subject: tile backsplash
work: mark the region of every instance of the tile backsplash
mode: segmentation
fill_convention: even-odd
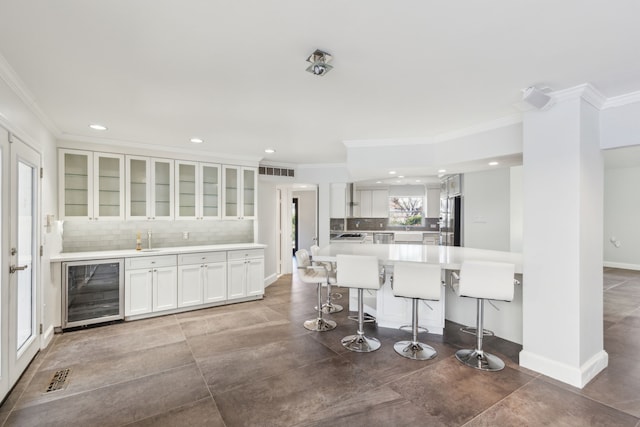
[[[152,237],[152,247],[156,248],[169,247],[253,242],[253,220],[215,220],[209,221],[195,220],[179,221],[106,221],[102,222],[76,221],[64,221],[62,229],[62,252],[81,252],[107,250],[135,249],[137,232],[141,234],[142,248],[148,248],[147,233],[151,229]],[[188,239],[183,238],[186,231]]]

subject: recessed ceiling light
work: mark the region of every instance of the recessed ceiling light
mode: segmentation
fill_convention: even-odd
[[[416,179],[416,180],[414,181],[418,183],[422,181],[420,179]]]
[[[439,168],[438,173],[445,173],[446,171],[446,169],[440,169]]]
[[[268,154],[272,154],[275,153],[276,150],[272,148],[268,148],[263,151]]]
[[[396,171],[389,171],[389,174],[392,175],[396,174]]]
[[[398,178],[404,178],[404,176],[403,175],[399,175]]]
[[[499,162],[495,161],[491,161],[493,162],[489,162],[489,166],[495,166],[499,164]]]
[[[190,139],[190,142],[196,144],[200,144],[204,142],[204,140],[200,138],[195,138],[195,137]]]
[[[376,181],[376,184],[380,184],[383,182],[381,181]]]
[[[103,125],[97,124],[90,124],[89,127],[94,130],[103,131],[107,130],[107,127]]]

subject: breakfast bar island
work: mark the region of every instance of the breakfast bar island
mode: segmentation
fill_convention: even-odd
[[[522,283],[522,255],[517,253],[462,247],[406,244],[365,244],[346,242],[335,242],[320,249],[314,260],[335,262],[337,254],[362,255],[376,256],[385,270],[385,281],[379,291],[365,291],[365,312],[375,317],[379,327],[396,328],[411,324],[411,300],[393,296],[390,279],[393,273],[393,264],[397,261],[409,261],[439,264],[443,271],[443,280],[447,286],[443,286],[440,302],[420,301],[420,325],[434,334],[443,334],[445,319],[464,325],[474,325],[476,320],[476,299],[460,298],[451,290],[451,272],[459,270],[465,260],[505,262],[514,264],[516,274]],[[488,306],[485,312],[485,327],[493,331],[499,337],[522,344],[522,286],[516,286],[512,302],[496,301],[492,303],[497,309]],[[355,292],[350,292],[349,301],[349,311],[357,311],[357,296]],[[338,266],[338,287],[340,284],[340,275]]]

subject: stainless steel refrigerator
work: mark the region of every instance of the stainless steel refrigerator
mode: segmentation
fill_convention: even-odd
[[[440,204],[440,245],[451,246],[461,246],[461,230],[462,208],[462,196],[460,195],[449,197],[441,197]]]

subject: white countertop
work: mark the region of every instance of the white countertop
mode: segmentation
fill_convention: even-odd
[[[459,270],[464,260],[472,260],[503,262],[513,263],[517,274],[522,274],[522,255],[517,253],[461,247],[407,244],[358,244],[337,242],[321,248],[318,255],[314,256],[314,260],[323,261],[335,261],[336,254],[367,255],[375,255],[383,264],[392,265],[394,261],[413,261],[440,264],[442,268],[452,270]]]
[[[125,258],[147,256],[168,255],[203,252],[214,251],[221,251],[265,248],[267,245],[255,243],[237,243],[235,244],[226,244],[212,245],[192,246],[161,248],[156,248],[149,250],[136,251],[135,249],[125,250],[102,251],[86,252],[62,253],[51,257],[50,262],[57,262],[91,260],[114,258]]]

